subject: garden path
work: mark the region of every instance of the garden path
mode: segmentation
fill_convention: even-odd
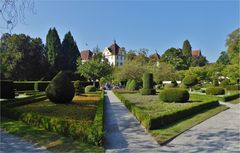
[[[157,152],[157,151],[160,147],[156,141],[147,133],[146,133],[144,129],[137,120],[120,101],[114,94],[112,91],[105,91],[107,92],[105,104],[105,139],[105,149],[106,153],[115,152],[124,152],[122,153],[131,152]]]
[[[14,135],[10,134],[6,132],[1,129],[0,130],[0,153],[51,153],[51,152],[45,149],[45,148],[35,144],[33,144],[22,139],[21,138]]]

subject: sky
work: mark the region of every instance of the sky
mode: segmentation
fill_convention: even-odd
[[[197,49],[201,49],[203,55],[207,57],[208,61],[215,62],[219,56],[221,51],[226,51],[225,42],[229,33],[238,28],[240,23],[239,10],[240,5],[238,0],[208,0],[194,1],[186,0],[171,0],[167,1],[159,0],[152,1],[142,0],[116,0],[100,1],[64,0],[35,0],[34,13],[26,12],[26,17],[25,24],[18,24],[11,33],[23,33],[35,37],[40,37],[45,44],[46,39],[46,35],[50,27],[55,27],[62,41],[65,34],[70,30],[78,46],[79,50],[92,49],[98,45],[101,50],[109,46],[116,40],[118,45],[127,49],[125,50],[145,48],[149,49],[149,54],[155,53],[156,49],[161,56],[168,48],[174,47],[177,48],[182,48],[183,41],[187,39],[189,40],[193,50]]]

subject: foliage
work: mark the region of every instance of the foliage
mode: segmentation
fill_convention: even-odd
[[[227,79],[225,79],[221,81],[220,85],[221,87],[225,87],[230,84],[230,81]]]
[[[81,88],[81,83],[78,79],[77,81],[74,81],[74,83],[75,95],[81,95],[79,94],[84,93],[84,90],[82,86]]]
[[[206,94],[209,95],[221,95],[225,94],[225,92],[224,88],[220,87],[210,87],[206,89]]]
[[[187,66],[189,67],[191,64],[192,52],[192,48],[189,41],[187,40],[185,40],[183,44],[182,51],[184,57],[186,61]]]
[[[92,59],[82,63],[79,59],[78,64],[78,72],[83,76],[89,80],[94,82],[98,79],[99,81],[101,77],[106,77],[112,74],[113,69],[111,65],[110,65],[106,59],[105,58],[102,62],[101,59]]]
[[[32,38],[26,35],[22,34],[12,34],[14,35],[7,34],[3,34],[1,38],[0,45],[0,53],[1,63],[0,70],[2,74],[5,79],[22,80],[38,80],[42,78],[45,74],[47,70],[47,65],[48,65],[46,57],[46,54],[44,50],[44,46],[41,39],[39,38]]]
[[[0,97],[2,99],[11,99],[15,98],[15,94],[14,90],[13,81],[11,80],[0,80],[0,87],[1,85],[0,90],[1,90]]]
[[[78,47],[70,31],[69,32],[65,34],[62,44],[62,56],[64,57],[61,57],[62,61],[64,65],[62,65],[61,70],[70,70],[74,72],[75,70],[76,72],[77,66],[77,58],[78,60],[80,55],[79,52]]]
[[[143,76],[142,81],[143,79],[143,89],[141,89],[141,94],[144,95],[151,95],[156,93],[155,89],[153,89],[153,74],[151,73],[144,73]]]
[[[173,88],[177,87],[176,84],[170,83],[169,84],[165,84],[164,87],[165,88]]]
[[[131,80],[131,81],[128,87],[129,88],[127,89],[132,91],[133,90],[137,90],[138,86],[137,88],[137,84],[136,80]]]
[[[220,54],[220,55],[216,62],[217,64],[221,64],[226,65],[230,64],[230,59],[228,55],[225,51],[222,51]]]
[[[222,73],[223,73],[224,76],[229,77],[232,82],[237,83],[237,81],[240,77],[240,70],[239,72],[240,68],[240,65],[239,64],[236,64],[232,65],[228,65],[224,68]]]
[[[153,65],[150,70],[151,70],[151,73],[153,73],[153,77],[155,82],[158,83],[161,81],[167,80],[171,80],[174,79],[174,75],[175,71],[173,66],[171,64],[167,64],[167,63],[162,62],[158,64],[158,67],[157,65]]]
[[[176,70],[180,70],[187,69],[188,67],[185,60],[182,52],[181,49],[171,48],[167,50],[166,50],[162,56],[161,57],[161,61],[162,61],[169,64],[173,65]]]
[[[46,89],[46,94],[47,96],[52,102],[57,103],[68,103],[72,101],[74,94],[75,93],[73,84],[65,72],[61,71],[52,79],[52,80]]]
[[[137,55],[136,56],[136,51],[132,50],[130,50],[126,53],[125,58],[125,62],[129,62],[133,60],[134,60],[134,59]]]
[[[209,80],[207,76],[208,73],[206,69],[207,65],[206,67],[190,67],[189,70],[185,71],[185,76],[193,76],[197,78],[197,80],[203,81],[204,80]]]
[[[164,101],[165,102],[188,102],[189,98],[189,94],[187,90],[182,89],[178,88],[167,88],[169,89],[165,89],[161,92],[160,92],[159,96],[160,100]]]
[[[198,83],[198,81],[196,77],[188,75],[189,76],[185,76],[185,77],[182,81],[185,86],[190,87],[190,88]]]
[[[219,84],[218,79],[214,79],[212,83],[214,87],[215,86],[219,86]]]
[[[107,79],[105,77],[101,77],[99,81],[100,87],[105,86],[103,85],[107,83]]]
[[[208,62],[205,56],[192,56],[191,66],[196,67],[197,66],[201,66],[199,67],[204,66],[208,63]]]
[[[227,52],[231,60],[231,63],[234,64],[239,64],[240,54],[240,28],[237,29],[233,31],[233,32],[229,34],[227,40],[226,39]]]
[[[225,102],[230,101],[237,99],[239,99],[240,97],[240,93],[235,93],[233,94],[227,95],[220,98],[220,100]]]
[[[96,87],[91,85],[89,85],[85,87],[85,93],[96,92]]]
[[[128,89],[130,84],[132,80],[130,79],[129,79],[126,84],[126,87],[124,88]]]

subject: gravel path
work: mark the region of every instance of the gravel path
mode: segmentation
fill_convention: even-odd
[[[113,93],[112,91],[107,91],[107,94],[105,104],[105,139],[105,145],[106,153],[115,152],[124,152],[122,153],[131,152],[157,152],[157,149],[160,147],[156,141],[148,134],[145,131],[138,121],[127,109]]]
[[[0,153],[51,153],[51,152],[47,150],[43,147],[39,146],[35,144],[33,144],[22,139],[21,138],[14,135],[10,134],[6,132],[1,129],[0,130]]]

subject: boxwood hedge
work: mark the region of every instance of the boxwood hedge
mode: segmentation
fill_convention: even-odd
[[[166,89],[165,89],[161,92],[160,92],[159,96],[160,100],[164,101],[165,102],[188,102],[189,98],[189,94],[188,91],[180,88],[168,88]]]
[[[206,94],[209,95],[224,95],[225,93],[225,92],[224,88],[220,87],[210,87],[206,89]]]

